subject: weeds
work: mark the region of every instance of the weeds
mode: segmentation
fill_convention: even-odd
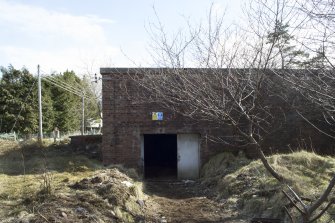
[[[241,214],[251,217],[260,217],[283,218],[285,214],[284,206],[289,202],[282,192],[282,186],[273,178],[269,175],[259,160],[246,162],[244,157],[232,157],[231,153],[230,155],[221,154],[210,161],[211,167],[207,167],[203,173],[203,180],[209,184],[215,182],[217,194],[219,199],[224,199],[235,202],[233,205],[237,206]],[[309,152],[302,151],[289,154],[280,154],[267,157],[272,166],[283,175],[288,182],[294,189],[298,193],[304,198],[312,200],[319,196],[328,184],[330,178],[335,171],[335,159],[331,157],[323,157]],[[333,209],[330,209],[319,222],[325,222],[325,219],[330,219]],[[240,167],[229,169],[230,162],[239,163],[244,163]],[[212,168],[216,166],[226,167],[226,171],[220,168]]]
[[[53,176],[52,172],[48,170],[48,162],[47,157],[44,151],[42,150],[43,157],[43,161],[44,167],[41,176],[42,177],[41,188],[40,194],[45,195],[43,196],[47,197],[51,195],[52,195]]]

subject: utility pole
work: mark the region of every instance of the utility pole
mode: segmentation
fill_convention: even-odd
[[[42,102],[41,85],[41,80],[40,69],[40,65],[37,66],[38,76],[38,97],[39,113],[39,133],[38,138],[40,143],[42,143],[43,136],[42,123]]]
[[[82,99],[82,124],[81,135],[84,135],[85,129],[85,95],[83,92]]]

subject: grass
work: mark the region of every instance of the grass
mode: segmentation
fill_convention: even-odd
[[[32,191],[37,191],[43,183],[43,173],[49,172],[52,175],[53,185],[56,188],[63,185],[63,181],[75,181],[93,174],[95,170],[103,168],[98,161],[91,160],[82,155],[76,155],[71,151],[67,145],[49,145],[39,146],[37,143],[33,142],[23,145],[12,142],[2,141],[0,143],[0,197],[11,199],[19,198],[23,193],[31,194]]]
[[[39,146],[36,142],[33,142],[23,145],[14,144],[10,145],[7,144],[7,148],[0,148],[0,173],[11,175],[34,174],[44,170],[46,168],[49,170],[57,172],[79,172],[89,170],[93,170],[101,167],[99,162],[88,158],[86,156],[74,153],[68,145],[54,145],[54,144]]]
[[[95,170],[101,168],[97,161],[90,160],[83,156],[76,156],[70,150],[67,145],[54,145],[44,142],[42,147],[33,141],[23,145],[14,142],[0,140],[0,204],[3,208],[0,212],[0,217],[5,219],[11,216],[17,216],[27,211],[31,212],[27,207],[26,203],[40,198],[46,188],[46,183],[50,183],[50,193],[52,192],[68,190],[65,182],[69,183],[74,182],[82,178],[91,176]],[[47,178],[50,182],[45,182]]]
[[[241,153],[237,156],[236,156],[231,153],[225,152],[217,155],[213,157],[205,164],[201,170],[201,172],[202,182],[208,186],[216,186],[223,176],[233,172],[246,165],[250,163],[252,161],[243,156],[245,155]]]
[[[62,222],[62,212],[68,214],[68,222],[93,222],[99,218],[102,222],[112,218],[117,222],[137,222],[143,218],[143,211],[137,203],[138,200],[145,200],[146,196],[143,192],[143,186],[138,177],[136,171],[118,166],[102,167],[99,161],[91,159],[72,150],[68,144],[55,145],[47,142],[40,146],[34,142],[22,145],[6,141],[0,141],[0,207],[0,218],[6,218],[18,216],[26,212],[35,216],[34,222],[44,222],[43,218],[48,218],[50,222]],[[216,191],[217,199],[225,201],[226,206],[237,209],[243,218],[260,217],[284,217],[283,207],[288,201],[284,197],[280,189],[286,189],[267,173],[260,161],[249,160],[242,154],[235,156],[229,153],[222,153],[212,158],[203,168],[201,172],[201,182]],[[290,154],[274,155],[268,158],[271,165],[283,175],[298,194],[305,197],[313,199],[317,198],[327,185],[330,178],[335,173],[335,159],[331,157],[324,157],[311,153],[302,151]],[[43,191],[45,184],[45,173],[49,174],[51,189],[51,195],[47,196]],[[330,217],[331,213],[335,213],[335,208],[331,208],[319,222],[326,222]],[[92,183],[96,177],[100,178],[101,183]],[[75,189],[70,186],[77,184],[82,187]],[[81,214],[80,210],[86,210],[85,214]],[[128,187],[124,182],[130,183]],[[39,212],[44,217],[38,216]]]
[[[202,178],[203,182],[215,185],[218,199],[225,199],[228,205],[236,207],[242,215],[249,217],[261,217],[284,218],[284,213],[283,206],[288,203],[281,190],[286,190],[285,186],[279,184],[265,169],[260,161],[249,161],[243,156],[236,157],[231,154],[223,153],[213,158],[204,167]],[[328,184],[335,171],[335,159],[331,157],[324,157],[305,151],[295,152],[296,153],[274,155],[267,158],[272,166],[284,176],[290,186],[301,196],[315,200],[322,192]],[[335,208],[331,208],[323,217],[319,222],[324,222],[331,217],[331,213],[335,213]]]
[[[0,211],[0,219],[7,219],[7,222],[21,221],[18,216],[31,216],[30,222],[45,222],[46,219],[51,222],[59,222],[63,221],[62,214],[67,213],[67,222],[103,222],[113,219],[117,222],[134,222],[143,215],[142,211],[136,201],[146,199],[142,191],[142,183],[132,179],[139,179],[137,173],[132,169],[127,169],[120,166],[113,166],[105,167],[101,165],[99,161],[90,158],[75,151],[73,151],[69,144],[61,143],[57,145],[44,141],[42,147],[35,141],[21,145],[14,142],[4,141],[0,141],[0,205],[2,208]],[[126,186],[121,182],[126,182],[132,185]],[[72,188],[73,184],[79,186],[78,188]],[[99,181],[100,183],[94,182],[94,179]],[[51,190],[46,193],[46,189]]]

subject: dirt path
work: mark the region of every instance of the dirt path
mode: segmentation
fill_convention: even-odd
[[[179,182],[171,181],[147,181],[145,184],[145,191],[150,197],[146,204],[146,211],[154,217],[156,214],[156,219],[166,219],[166,222],[172,222],[176,223],[180,222],[187,223],[203,223],[207,222],[210,223],[229,222],[246,222],[244,221],[234,219],[234,213],[230,210],[226,210],[223,205],[202,195],[198,188],[197,182],[188,182],[188,183],[177,181]]]

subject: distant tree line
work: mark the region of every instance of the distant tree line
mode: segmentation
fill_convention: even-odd
[[[38,132],[38,84],[37,77],[32,75],[26,68],[16,69],[11,65],[7,67],[0,67],[0,132],[10,132],[14,131],[20,134],[27,135]],[[52,131],[56,127],[63,132],[79,131],[81,124],[82,104],[80,97],[72,93],[50,83],[42,80],[42,93],[43,131],[47,133]],[[66,71],[60,74],[51,75],[56,79],[64,82],[72,86],[76,86],[84,90],[86,97],[91,99],[85,101],[85,119],[91,118],[96,119],[100,117],[100,114],[98,106],[99,102],[91,88],[90,80],[86,77],[80,78],[72,71]]]

